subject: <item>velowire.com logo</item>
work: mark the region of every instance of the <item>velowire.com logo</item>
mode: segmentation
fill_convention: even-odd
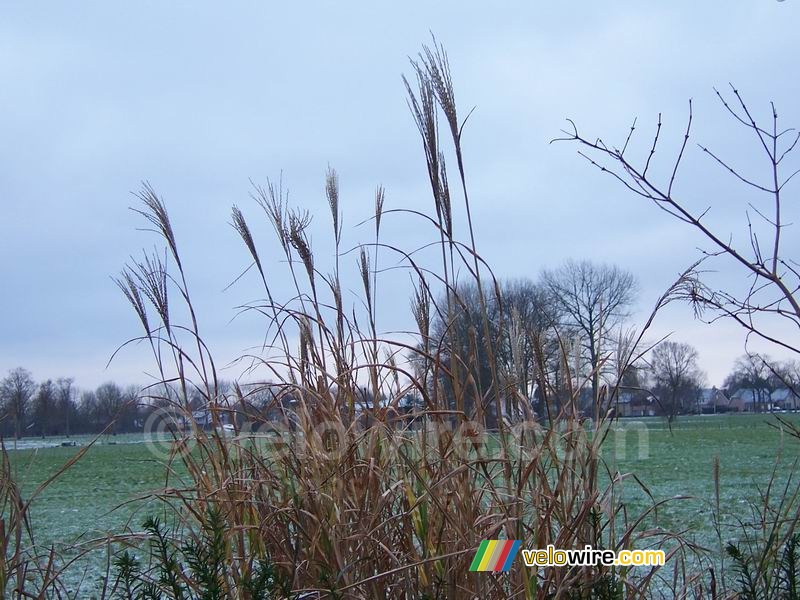
[[[606,549],[595,549],[588,545],[581,549],[557,549],[550,543],[546,549],[522,549],[523,563],[528,567],[593,566],[644,566],[659,567],[664,566],[666,559],[664,549],[648,549],[642,550],[622,549],[617,551]],[[512,540],[483,540],[470,567],[470,571],[497,572],[508,572],[520,548],[520,542]]]
[[[508,540],[483,540],[470,567],[470,571],[484,571],[505,572],[509,571],[511,565],[520,547],[520,541]]]

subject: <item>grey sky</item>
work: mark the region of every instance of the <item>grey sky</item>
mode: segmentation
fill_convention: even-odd
[[[434,31],[449,52],[461,114],[476,105],[464,138],[480,248],[500,276],[532,276],[568,257],[614,262],[635,272],[641,281],[640,321],[660,293],[695,256],[700,237],[630,195],[582,161],[571,144],[548,144],[570,116],[587,133],[621,143],[634,115],[643,135],[652,132],[659,111],[663,116],[666,152],[680,142],[690,96],[695,102],[696,137],[755,175],[764,172],[751,140],[725,116],[712,91],[732,80],[761,115],[768,115],[768,100],[775,100],[786,126],[798,125],[798,1],[751,0],[739,2],[493,3],[429,2],[378,3],[158,2],[3,3],[0,13],[0,203],[0,373],[23,364],[39,378],[74,375],[83,387],[114,379],[124,383],[143,380],[149,357],[134,348],[104,367],[116,345],[139,333],[134,316],[110,279],[132,255],[156,241],[135,228],[143,223],[128,210],[140,181],[149,179],[169,206],[209,340],[224,360],[258,341],[253,320],[229,323],[235,306],[260,295],[254,283],[246,279],[226,292],[221,291],[247,264],[247,255],[227,221],[234,202],[255,220],[249,182],[282,176],[293,201],[317,214],[315,241],[325,241],[324,173],[329,163],[339,171],[346,228],[352,241],[363,237],[353,226],[371,214],[375,184],[386,185],[388,207],[430,208],[423,157],[399,76],[410,71],[407,60]],[[743,335],[735,326],[694,323],[689,308],[673,306],[658,321],[653,335],[669,332],[697,347],[711,383],[719,384],[743,348]],[[716,204],[710,218],[730,232],[744,232],[740,205],[750,197],[693,148],[679,188],[692,202]],[[382,306],[386,329],[410,327],[406,280],[401,277],[390,285]],[[387,236],[410,246],[424,240],[408,219],[397,217],[386,222]],[[797,256],[796,233],[786,236],[787,254]],[[731,283],[736,274],[722,272],[716,277]],[[634,148],[644,158],[647,139]],[[263,222],[257,229],[262,240],[268,232]]]

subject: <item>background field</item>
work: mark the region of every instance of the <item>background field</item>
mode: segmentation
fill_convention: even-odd
[[[659,511],[657,525],[670,529],[684,531],[698,543],[711,549],[718,546],[712,523],[713,478],[712,466],[715,455],[720,459],[722,509],[727,521],[749,517],[748,503],[756,501],[777,464],[778,480],[784,485],[800,452],[800,442],[769,425],[778,423],[773,416],[765,415],[680,417],[670,433],[664,420],[657,418],[640,419],[647,427],[647,457],[640,457],[636,433],[628,433],[625,456],[614,457],[609,447],[603,454],[610,468],[636,473],[657,500],[679,495],[691,497],[670,504]],[[165,485],[165,467],[152,453],[139,434],[101,438],[76,465],[54,482],[33,502],[32,515],[38,543],[65,545],[100,537],[127,528],[138,531],[144,518],[158,510],[153,500],[136,500]],[[15,447],[7,448],[27,494],[64,464],[80,448],[55,446],[61,439],[27,440]],[[650,501],[633,481],[625,484],[624,499],[633,511],[639,510]],[[91,558],[94,584],[105,564],[105,555]],[[79,445],[88,443],[90,438],[73,438]],[[783,415],[791,420],[800,420],[796,415]],[[621,421],[629,429],[631,421]]]

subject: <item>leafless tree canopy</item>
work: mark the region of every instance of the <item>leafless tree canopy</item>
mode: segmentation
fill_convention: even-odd
[[[506,415],[519,410],[512,407],[512,398],[530,399],[536,386],[557,386],[560,354],[553,330],[558,318],[557,308],[550,302],[546,287],[526,278],[498,283],[500,291],[499,297],[485,290],[489,334],[496,349],[496,357],[501,375],[502,395],[506,402]],[[486,392],[492,388],[492,376],[488,357],[485,352],[486,342],[482,325],[483,313],[476,285],[472,283],[451,291],[449,301],[454,308],[449,319],[438,313],[434,316],[431,328],[431,339],[436,351],[448,364],[457,363],[475,379],[475,393],[465,395],[465,408],[472,413],[476,401],[484,402],[491,397]],[[448,299],[442,297],[437,304],[447,305]]]
[[[777,111],[772,103],[769,123],[759,123],[737,89],[731,86],[730,96],[725,96],[717,91],[717,96],[735,124],[745,127],[752,135],[754,150],[752,164],[763,168],[760,176],[751,176],[732,164],[720,153],[698,143],[699,152],[710,159],[712,166],[720,167],[753,193],[742,222],[746,230],[745,243],[736,243],[731,232],[717,230],[707,219],[711,205],[700,211],[693,210],[687,200],[676,193],[676,183],[682,163],[689,150],[693,115],[690,100],[688,120],[678,154],[669,163],[668,176],[660,182],[651,167],[658,161],[657,153],[662,131],[660,114],[648,155],[635,161],[627,151],[636,128],[636,120],[621,146],[608,145],[603,140],[584,137],[573,122],[562,140],[577,142],[580,147],[579,154],[603,172],[609,174],[636,195],[650,201],[673,217],[700,231],[711,244],[711,248],[704,252],[700,262],[716,257],[725,258],[740,271],[748,283],[745,290],[718,289],[708,284],[706,274],[696,265],[683,290],[683,297],[693,304],[698,317],[710,320],[729,318],[741,325],[748,334],[795,353],[800,353],[800,304],[796,297],[800,282],[798,262],[784,253],[786,229],[791,226],[790,214],[794,207],[784,203],[788,185],[800,170],[787,163],[800,140],[800,134],[794,129],[780,126]]]
[[[36,393],[33,399],[33,425],[37,433],[43,438],[51,433],[51,422],[53,422],[55,416],[56,400],[56,388],[51,380],[45,380],[40,384]]]
[[[637,282],[632,274],[616,266],[600,265],[584,260],[580,261],[568,261],[555,270],[544,271],[542,279],[552,301],[559,309],[566,327],[573,330],[591,372],[593,398],[597,399],[601,374],[605,341],[612,340],[612,333],[629,314],[629,309],[636,296]]]
[[[22,368],[16,368],[10,372],[0,385],[0,398],[2,402],[4,417],[13,422],[15,438],[19,438],[22,434],[23,419],[35,389],[35,384],[30,372]]]
[[[705,377],[698,365],[698,352],[689,344],[671,341],[664,341],[654,348],[650,360],[651,373],[654,391],[663,411],[671,421],[678,414],[690,408],[692,403],[697,401]]]

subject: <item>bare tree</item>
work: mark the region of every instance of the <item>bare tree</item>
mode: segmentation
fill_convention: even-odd
[[[101,426],[106,426],[111,424],[110,432],[115,435],[119,425],[116,419],[119,415],[124,405],[125,399],[123,392],[118,385],[112,382],[108,382],[98,387],[95,393],[96,403],[95,409]]]
[[[76,392],[73,378],[59,378],[56,383],[56,395],[57,411],[64,428],[65,435],[69,437],[71,433],[71,421],[76,408],[75,401]]]
[[[606,378],[610,382],[609,406],[616,406],[621,392],[645,400],[651,397],[650,391],[646,388],[648,367],[645,361],[641,359],[651,348],[641,348],[641,334],[632,328],[626,330],[620,327],[611,351],[610,364]],[[638,360],[631,360],[638,355]]]
[[[447,291],[438,304],[452,306],[446,315],[437,312],[432,320],[430,331],[430,343],[447,369],[462,374],[457,383],[440,371],[440,382],[450,408],[454,410],[463,410],[471,419],[486,410],[489,426],[496,426],[496,404],[489,402],[498,394],[502,396],[502,390],[496,390],[500,380],[494,375],[499,367],[493,360],[501,361],[499,356],[490,356],[486,349],[489,342],[494,346],[499,336],[498,326],[500,311],[495,297],[486,298],[486,290],[482,295],[476,284],[466,284]]]
[[[787,360],[775,364],[775,376],[783,386],[791,390],[794,395],[800,396],[800,361],[794,360]]]
[[[435,313],[431,327],[431,341],[436,351],[447,365],[457,361],[460,368],[471,376],[475,384],[464,391],[464,406],[468,412],[474,411],[477,400],[487,405],[486,410],[491,413],[492,407],[487,403],[491,399],[494,386],[499,384],[506,416],[526,414],[517,401],[522,397],[527,402],[533,394],[534,387],[552,384],[550,377],[559,358],[558,346],[552,333],[557,319],[557,314],[544,287],[526,278],[499,283],[499,297],[485,292],[486,303],[482,309],[476,285],[464,285],[451,292],[450,302],[454,307],[450,321],[446,323],[444,314]],[[488,330],[495,350],[498,378],[493,377],[487,353],[482,324],[485,314],[488,318]],[[438,304],[445,305],[448,299],[442,298]],[[450,397],[451,405],[456,406],[454,399]],[[447,393],[452,397],[453,391],[448,388]]]
[[[736,360],[733,370],[726,379],[723,385],[729,395],[739,392],[750,392],[754,409],[759,412],[766,412],[769,408],[773,391],[778,387],[778,382],[772,371],[777,367],[768,356],[753,353],[749,353]]]
[[[771,103],[771,117],[768,124],[759,123],[736,88],[731,86],[730,96],[726,98],[717,90],[717,96],[733,120],[745,128],[751,135],[756,151],[748,165],[761,166],[764,172],[759,176],[751,175],[734,166],[718,153],[698,144],[699,151],[753,194],[744,215],[743,224],[747,235],[737,237],[713,227],[708,217],[713,206],[695,211],[685,197],[678,196],[676,183],[684,156],[688,153],[692,124],[692,104],[690,100],[688,120],[678,154],[667,164],[666,175],[660,182],[655,174],[665,170],[653,168],[662,131],[660,114],[648,155],[640,161],[632,161],[627,153],[635,128],[635,120],[622,146],[608,145],[601,139],[582,137],[573,121],[563,140],[576,141],[581,147],[578,153],[603,172],[611,175],[633,193],[653,203],[668,214],[700,232],[712,246],[702,254],[701,262],[719,257],[738,270],[746,284],[742,290],[716,288],[708,284],[706,274],[696,264],[691,277],[686,278],[683,297],[692,303],[699,318],[710,321],[720,318],[731,319],[743,327],[749,337],[754,336],[796,354],[800,354],[800,345],[797,341],[800,330],[800,301],[795,297],[800,285],[800,269],[797,262],[785,254],[785,233],[791,222],[789,211],[795,207],[783,203],[787,185],[800,171],[796,166],[787,168],[786,163],[800,140],[800,132],[780,127],[776,107]]]
[[[139,386],[135,385],[127,385],[122,394],[122,404],[121,411],[119,415],[119,423],[118,430],[128,432],[136,430],[138,426],[137,419],[138,419],[141,406],[141,390]]]
[[[78,407],[78,411],[80,418],[80,424],[85,430],[92,431],[96,431],[102,429],[102,423],[99,422],[97,416],[97,398],[95,392],[91,390],[86,390],[81,393]]]
[[[56,404],[56,392],[52,381],[48,379],[40,384],[37,392],[33,399],[33,424],[37,427],[42,438],[46,437],[51,432],[51,425],[54,420]]]
[[[672,341],[663,341],[655,347],[650,358],[650,372],[653,383],[653,390],[663,413],[671,424],[677,415],[690,409],[698,401],[705,376],[698,366],[698,353],[691,345]]]
[[[534,402],[540,415],[546,413],[548,390],[558,396],[561,389],[561,376],[562,358],[556,330],[560,316],[558,307],[549,301],[548,291],[544,285],[527,279],[518,279],[501,283],[501,295],[505,329],[501,342],[500,353],[505,370],[513,379],[513,383],[521,397]]]
[[[8,375],[0,384],[0,398],[2,402],[5,417],[12,420],[15,438],[19,439],[22,435],[22,430],[31,398],[35,389],[35,384],[30,372],[21,367],[10,371]]]
[[[786,388],[791,395],[788,399],[788,406],[783,407],[797,410],[800,405],[800,363],[796,360],[786,360],[774,365],[770,364],[770,367],[773,372],[773,376],[778,383],[778,387]]]
[[[629,309],[635,298],[638,283],[631,273],[615,266],[597,264],[584,260],[579,262],[567,261],[559,269],[543,271],[542,280],[550,294],[554,304],[559,307],[566,327],[571,328],[577,336],[581,352],[588,366],[592,384],[592,398],[597,404],[603,364],[606,360],[604,344],[613,338],[612,333],[629,314]]]

